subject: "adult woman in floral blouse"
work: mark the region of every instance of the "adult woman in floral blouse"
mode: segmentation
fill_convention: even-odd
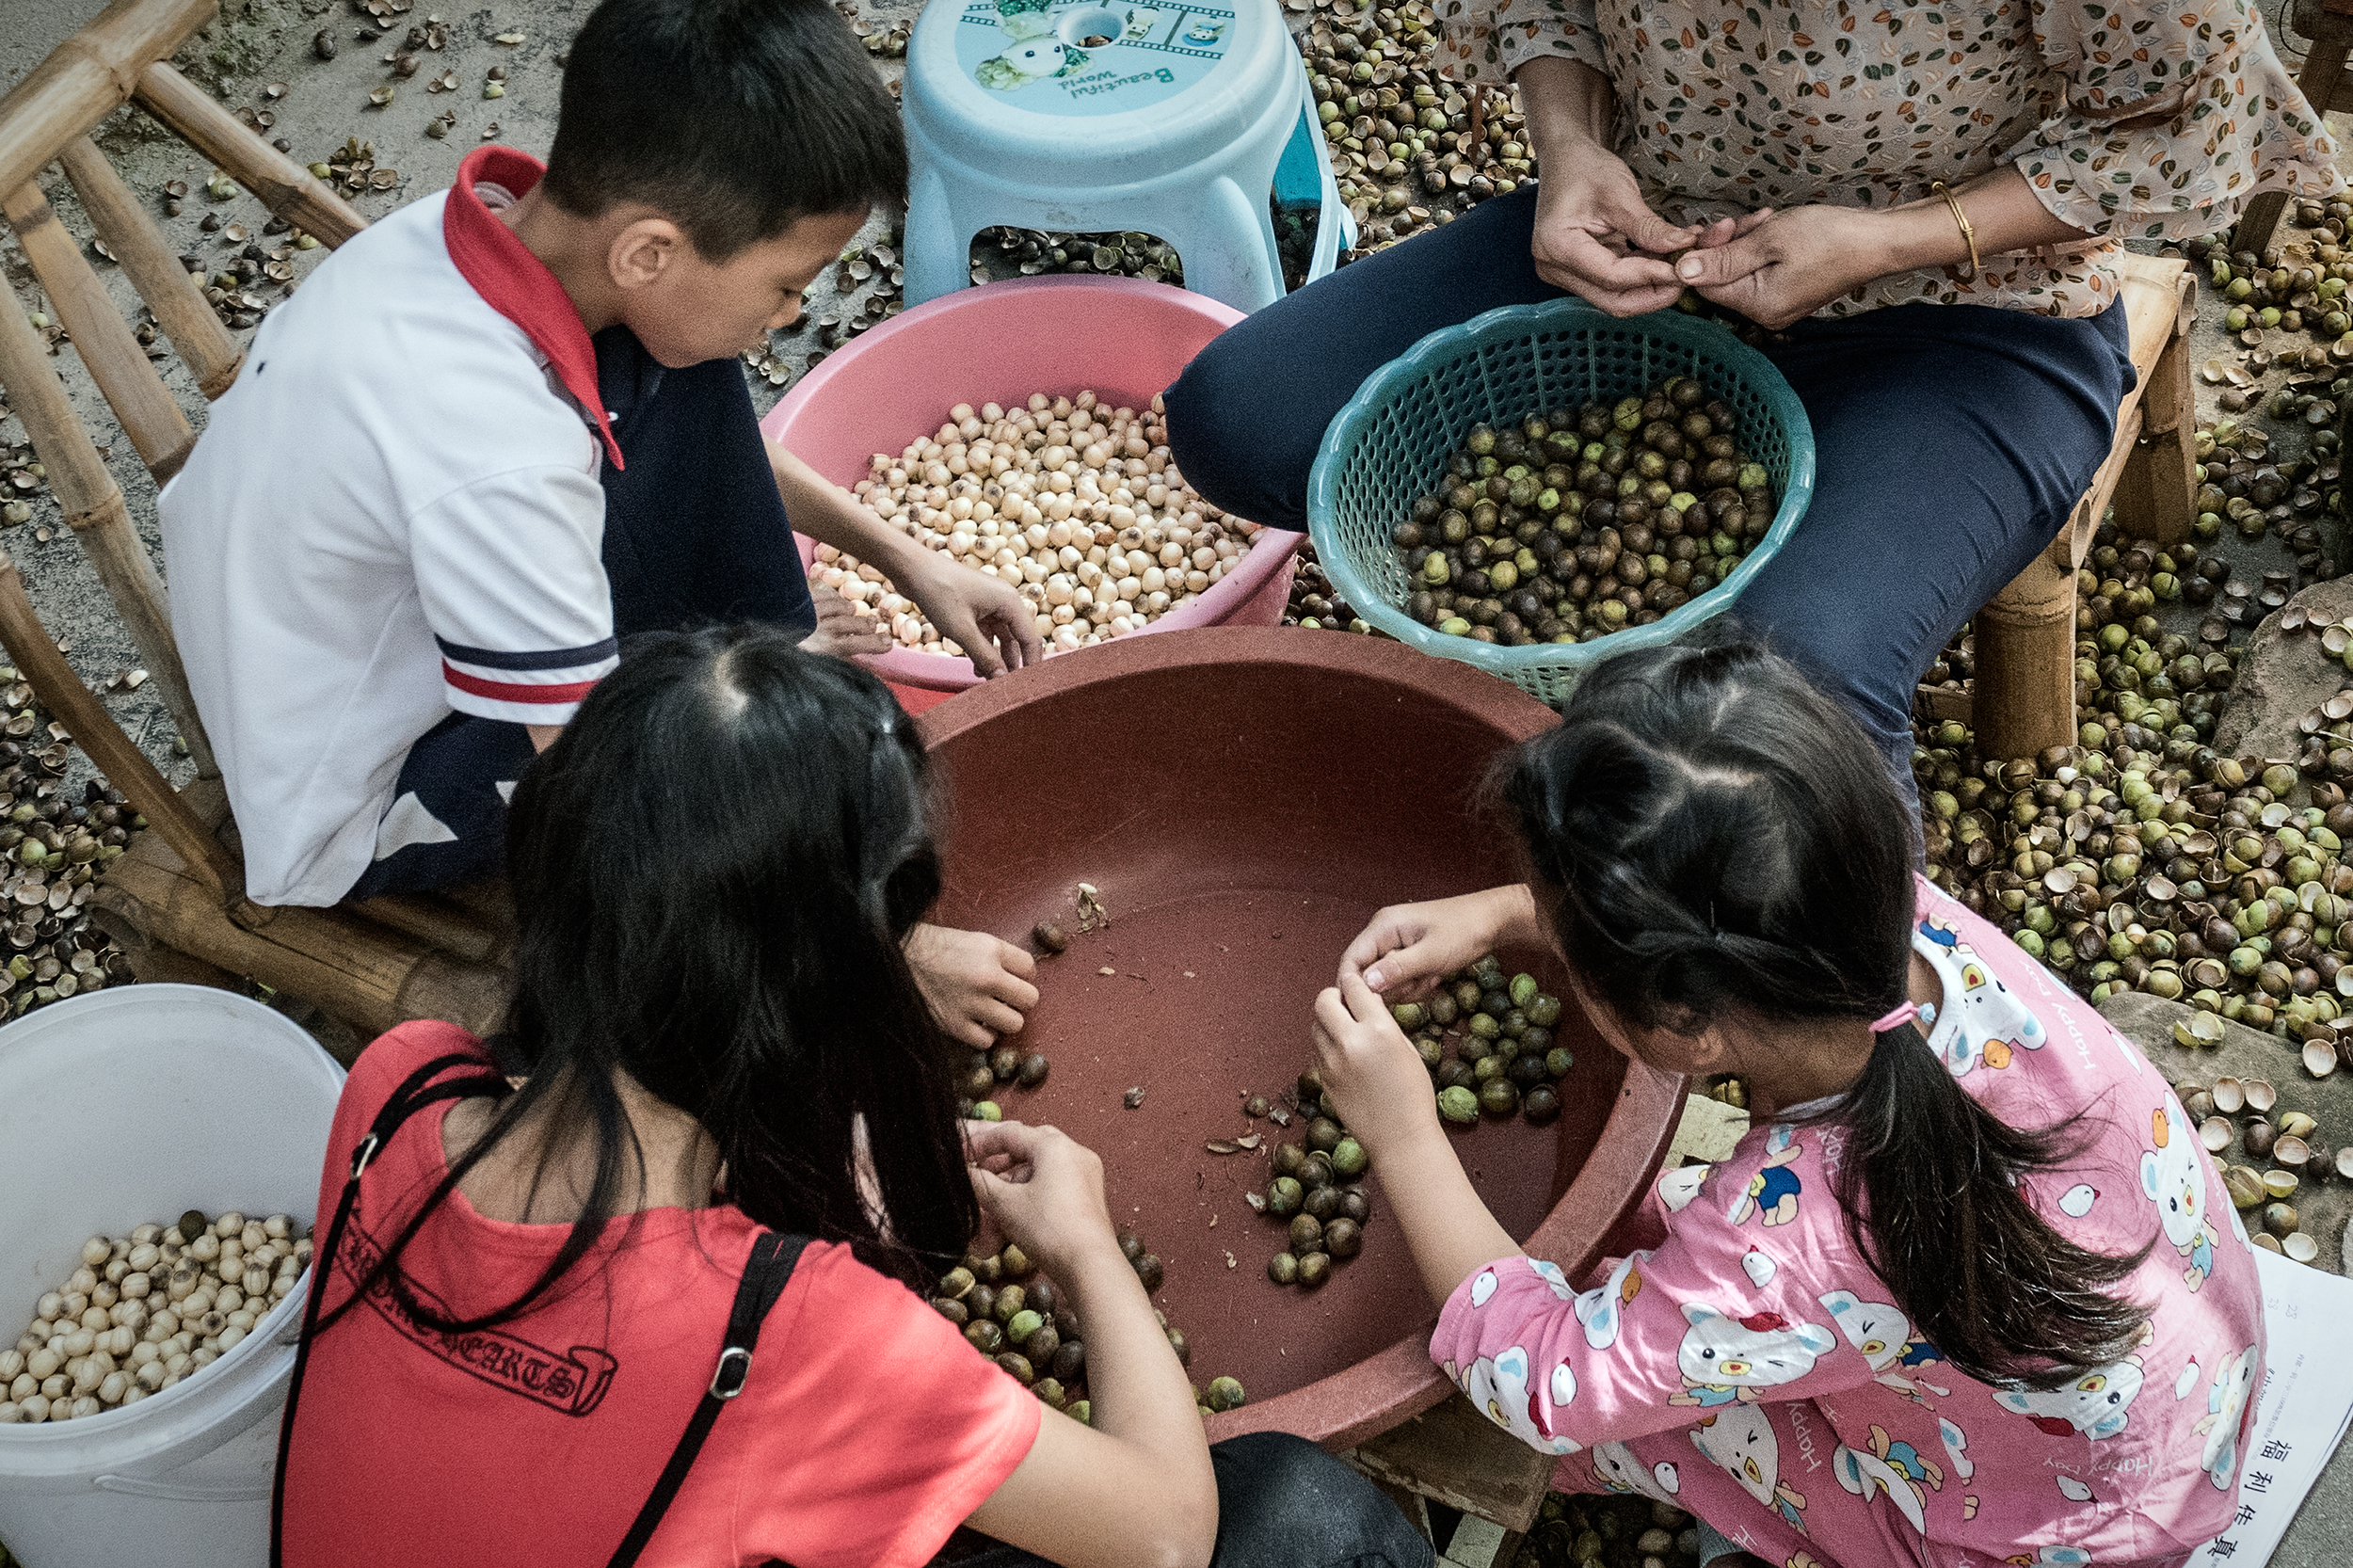
[[[2247,198],[2265,188],[2320,195],[2336,187],[2330,139],[2279,62],[2253,7],[2233,0],[1973,0],[1873,7],[1848,0],[1507,0],[1483,14],[1474,0],[1437,0],[1454,76],[1519,89],[1541,179],[1262,310],[1212,344],[1167,393],[1173,450],[1189,480],[1219,505],[1266,523],[1302,527],[1306,476],[1325,426],[1365,376],[1427,333],[1497,306],[1577,295],[1620,317],[1671,307],[1685,285],[1785,335],[1766,349],[1806,404],[1817,448],[1817,488],[1805,524],[1745,590],[1740,615],[1861,719],[1909,792],[1910,693],[1937,648],[2049,541],[2109,448],[2115,407],[2134,377],[2110,262],[2126,238],[2183,238],[2224,229]],[[1971,243],[1934,182],[1944,182],[1975,233]]]

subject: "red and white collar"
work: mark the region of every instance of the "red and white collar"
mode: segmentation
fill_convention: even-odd
[[[600,396],[595,350],[576,307],[556,278],[496,214],[476,190],[477,182],[497,185],[518,200],[536,185],[546,169],[538,160],[514,149],[494,145],[478,148],[465,157],[444,208],[444,238],[454,264],[486,302],[522,328],[556,372],[564,386],[593,420],[615,469],[625,467]]]

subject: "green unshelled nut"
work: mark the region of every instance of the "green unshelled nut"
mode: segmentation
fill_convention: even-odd
[[[1478,1095],[1467,1088],[1459,1085],[1440,1091],[1437,1096],[1437,1103],[1440,1113],[1449,1121],[1460,1125],[1471,1125],[1479,1120],[1481,1108]]]

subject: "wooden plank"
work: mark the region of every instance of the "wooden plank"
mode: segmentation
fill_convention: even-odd
[[[130,521],[123,497],[81,425],[49,360],[45,344],[10,294],[0,291],[0,378],[40,458],[65,515],[106,588],[203,775],[217,772],[170,627],[168,602],[160,575]]]
[[[1512,1568],[1524,1537],[1524,1532],[1507,1530],[1502,1527],[1475,1513],[1465,1513],[1449,1538],[1441,1561],[1454,1568]]]
[[[136,451],[160,485],[176,473],[195,443],[194,432],[72,235],[62,226],[38,183],[28,182],[11,191],[0,192],[0,206],[84,365],[108,403]]]
[[[200,291],[200,285],[173,254],[151,218],[104,157],[86,136],[68,143],[60,161],[100,236],[105,241],[206,398],[216,399],[233,384],[244,355]]]
[[[1915,700],[1930,720],[1941,723],[1951,719],[1968,725],[1972,723],[1974,711],[1973,694],[1966,686],[1958,689],[1939,686],[1933,687],[1923,684],[1916,689]]]
[[[60,43],[0,100],[0,190],[13,190],[28,182],[67,145],[131,96],[142,69],[173,54],[190,34],[214,19],[218,0],[115,0],[93,20]]]
[[[189,83],[168,65],[158,61],[139,72],[136,95],[141,106],[263,200],[272,213],[308,232],[333,248],[366,228],[366,220],[303,167],[275,150],[203,90]]]
[[[1533,1528],[1558,1458],[1539,1453],[1503,1431],[1458,1393],[1390,1431],[1361,1443],[1344,1458],[1374,1480],[1398,1486],[1521,1533]]]

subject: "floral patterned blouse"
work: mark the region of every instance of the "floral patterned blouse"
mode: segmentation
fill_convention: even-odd
[[[2125,237],[2186,238],[2221,230],[2257,191],[2324,195],[2338,189],[2331,138],[2278,58],[2255,7],[2241,0],[1955,0],[1945,5],[1820,0],[1438,0],[1447,66],[1457,78],[1500,86],[1524,61],[1549,54],[1579,61],[1608,75],[1617,90],[1620,149],[1655,209],[1673,221],[1698,222],[1756,209],[1824,202],[1881,209],[1927,197],[1931,180],[1958,183],[2013,161],[2055,216],[2097,237],[2079,244],[1988,257],[1974,282],[1938,268],[1880,277],[1822,308],[1830,317],[1908,302],[1973,303],[2073,317],[2098,313],[2116,297],[2109,264]]]

